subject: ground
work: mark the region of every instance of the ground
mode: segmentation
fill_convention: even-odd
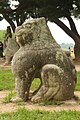
[[[52,105],[53,104],[49,105],[35,104],[30,102],[20,103],[3,103],[3,101],[4,97],[8,95],[10,92],[11,91],[6,90],[4,91],[0,91],[0,112],[9,112],[14,111],[18,108],[20,107],[24,107],[28,109],[38,109],[42,110],[51,111],[56,110],[54,111],[67,110],[76,110],[80,111],[80,99],[79,101],[80,97],[80,92],[79,91],[75,91],[75,96],[78,97],[78,100],[77,100],[73,98],[72,100],[68,100],[64,102],[64,101],[60,103],[57,103],[57,105],[54,104]],[[5,59],[0,58],[0,69],[1,67],[6,68],[10,68],[11,67],[9,63],[9,65],[5,63]],[[80,71],[80,59],[78,59],[74,61],[75,66],[77,71]]]

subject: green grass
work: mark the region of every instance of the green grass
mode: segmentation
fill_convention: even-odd
[[[5,32],[7,31],[3,30],[0,30],[0,39],[4,44],[4,38],[5,40],[4,36],[5,38]]]
[[[15,81],[13,74],[12,74],[10,69],[0,69],[0,90],[10,90],[14,88],[15,84],[14,80]]]
[[[80,91],[80,72],[77,72],[77,82],[75,90]]]
[[[18,109],[16,112],[10,113],[8,113],[0,114],[0,120],[80,120],[80,112],[78,111],[62,111],[58,112],[52,111],[54,112],[43,111],[37,110],[33,110],[29,111],[31,110],[27,110],[24,108],[20,108],[22,109]]]
[[[8,95],[4,97],[3,102],[4,103],[10,103],[13,96],[14,97],[15,96],[15,92],[10,91]]]
[[[40,79],[39,78],[35,78],[32,83],[31,85],[31,89],[30,87],[31,91],[34,91],[39,87],[40,83]]]

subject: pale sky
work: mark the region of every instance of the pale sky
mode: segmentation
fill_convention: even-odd
[[[73,43],[74,45],[74,42],[63,30],[54,23],[48,22],[48,25],[53,36],[57,42],[57,43],[61,44],[62,43]],[[7,26],[9,26],[9,24],[5,21],[7,20],[4,20],[0,21],[0,31],[1,29],[6,30]],[[76,25],[76,27],[79,33],[80,33],[80,20],[73,19]],[[66,24],[69,28],[69,24],[67,20],[65,19],[60,19]]]
[[[66,34],[63,30],[54,23],[48,22],[49,27],[53,36],[58,43],[60,44],[64,42],[65,43],[73,43],[74,45],[74,43],[73,39]],[[73,18],[74,21],[79,34],[80,34],[80,20],[79,19],[77,20]],[[61,19],[61,21],[63,21],[69,28],[69,24],[67,20],[65,19]]]

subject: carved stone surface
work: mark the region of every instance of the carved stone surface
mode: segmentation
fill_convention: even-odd
[[[7,26],[6,33],[5,34],[4,47],[4,54],[6,61],[6,63],[11,63],[12,58],[15,53],[19,48],[19,46],[16,42],[15,39],[12,38],[12,35],[10,26]]]
[[[4,46],[3,45],[5,51],[5,49],[6,49],[8,41],[8,38],[12,38],[12,34],[10,26],[7,26],[6,33],[5,33]]]
[[[18,52],[16,51],[20,48],[19,47],[15,40],[9,37],[7,41],[7,45],[4,51],[4,55],[6,60],[6,63],[10,63],[12,59],[13,55],[14,57],[15,52]]]
[[[12,60],[12,71],[15,76],[16,80],[15,78],[16,91],[17,93],[16,98],[13,99],[13,101],[22,100],[27,101],[29,98],[29,94],[30,88],[33,78],[40,78],[41,82],[42,83],[40,88],[34,96],[33,95],[31,101],[39,101],[47,99],[48,100],[52,99],[55,100],[65,100],[70,99],[74,96],[74,92],[76,80],[76,72],[75,67],[69,57],[64,53],[60,47],[56,42],[52,36],[46,22],[45,18],[40,18],[32,20],[31,20],[23,24],[19,27],[17,27],[15,35],[16,35],[16,40],[19,45],[20,45],[20,49],[16,52]]]

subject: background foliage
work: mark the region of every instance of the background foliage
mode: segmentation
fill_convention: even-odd
[[[5,34],[5,30],[0,30],[0,39],[4,44]]]

